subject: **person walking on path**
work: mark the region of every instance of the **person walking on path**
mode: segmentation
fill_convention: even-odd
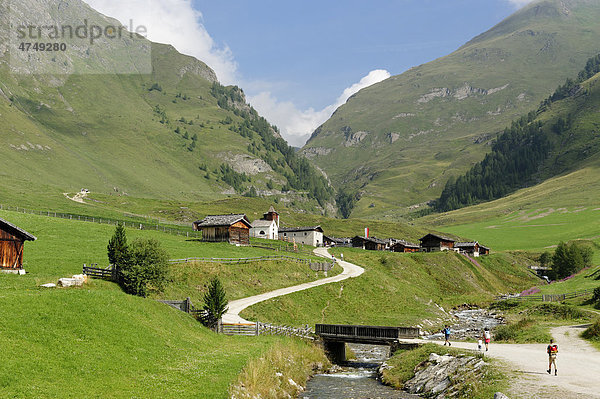
[[[485,344],[486,350],[487,352],[489,349],[489,344],[491,339],[491,335],[489,329],[490,328],[485,327],[483,332],[482,339]]]
[[[450,328],[447,324],[444,329],[442,331],[444,335],[445,339],[445,341],[444,345],[448,344],[448,346],[451,346],[451,343],[449,342],[449,338],[451,334]]]
[[[551,339],[549,344],[547,348],[547,352],[549,356],[549,362],[548,371],[547,369],[548,374],[551,374],[552,366],[553,365],[554,365],[555,375],[556,377],[557,373],[557,370],[556,361],[558,350],[558,345],[553,342],[553,339]]]

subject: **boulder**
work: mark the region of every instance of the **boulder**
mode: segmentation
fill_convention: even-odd
[[[83,285],[83,280],[79,279],[71,278],[60,278],[57,285],[61,287],[81,286]]]
[[[494,395],[494,399],[509,399],[506,395],[500,392],[496,392]]]

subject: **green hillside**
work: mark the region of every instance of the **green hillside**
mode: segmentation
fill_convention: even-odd
[[[433,203],[433,208],[439,211],[446,211],[501,197],[519,188],[526,187],[554,176],[579,169],[587,163],[597,159],[600,146],[598,131],[600,124],[597,108],[600,103],[600,89],[596,88],[600,75],[600,54],[589,60],[577,79],[569,79],[562,85],[534,111],[514,122],[499,135],[493,144],[491,152],[487,154],[482,162],[476,164],[464,175],[449,179],[440,197]]]
[[[213,71],[200,61],[179,53],[171,46],[153,43],[140,39],[132,42],[124,40],[90,46],[85,53],[66,54],[65,66],[70,62],[92,70],[105,65],[122,63],[134,57],[138,45],[149,47],[151,73],[101,73],[27,74],[27,65],[21,66],[14,50],[0,47],[0,155],[4,161],[0,170],[0,181],[14,190],[24,189],[30,195],[45,195],[78,191],[83,187],[95,192],[154,198],[203,200],[243,194],[285,198],[308,197],[311,202],[304,205],[309,209],[322,211],[333,195],[324,178],[279,137],[278,132],[246,104],[243,91],[235,87],[224,87],[219,84]],[[107,19],[78,1],[65,4],[58,15],[98,23]],[[14,7],[31,8],[26,15],[52,15],[60,5],[27,1],[15,3]],[[32,72],[47,69],[53,73],[57,59],[40,58]],[[7,13],[3,13],[0,22],[7,25]]]
[[[27,274],[23,276],[0,273],[0,288],[3,300],[0,304],[0,343],[3,349],[0,365],[0,396],[20,398],[142,397],[153,398],[179,398],[183,397],[226,398],[228,388],[249,361],[259,357],[282,338],[268,337],[230,337],[214,334],[188,315],[157,302],[155,298],[182,299],[190,295],[195,305],[200,307],[204,286],[211,276],[218,275],[226,285],[230,299],[286,286],[293,282],[302,282],[314,279],[315,275],[307,266],[291,262],[243,265],[198,264],[189,266],[186,274],[179,265],[174,265],[167,291],[162,295],[154,294],[152,298],[141,298],[124,294],[116,284],[94,279],[83,287],[47,289],[38,286],[80,272],[83,263],[107,264],[106,245],[114,230],[113,226],[0,211],[0,217],[15,223],[38,237],[38,241],[25,243],[24,259]],[[236,257],[272,255],[273,251],[237,247],[227,244],[209,244],[158,232],[127,229],[128,238],[155,238],[171,257]]]
[[[513,121],[533,110],[567,78],[577,76],[587,59],[599,52],[600,27],[596,22],[600,16],[600,2],[596,0],[542,0],[527,6],[488,31],[470,41],[453,53],[362,90],[351,98],[323,125],[316,130],[302,151],[326,172],[336,186],[345,187],[360,197],[351,215],[361,217],[397,217],[423,209],[427,202],[439,196],[448,178],[463,173],[489,152],[492,139]]]
[[[242,317],[266,320],[277,323],[292,324],[298,320],[315,323],[378,325],[422,325],[425,330],[438,327],[448,316],[439,306],[448,309],[467,303],[474,304],[488,303],[499,293],[518,292],[540,282],[525,267],[529,261],[526,256],[503,253],[498,253],[477,258],[478,266],[472,263],[464,257],[453,252],[406,254],[369,251],[353,248],[339,248],[330,251],[338,256],[343,253],[344,259],[365,268],[365,273],[357,278],[304,291],[260,303],[242,312]]]

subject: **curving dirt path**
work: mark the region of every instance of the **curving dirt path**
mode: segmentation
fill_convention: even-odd
[[[364,269],[354,264],[337,259],[337,263],[344,269],[341,274],[307,283],[280,289],[266,293],[236,300],[229,302],[229,309],[223,316],[222,321],[225,323],[252,323],[239,316],[239,313],[248,307],[260,302],[277,297],[323,285],[332,283],[359,276],[364,273]],[[326,248],[315,248],[314,253],[319,256],[332,259]]]
[[[547,399],[600,398],[600,352],[587,342],[578,336],[588,325],[557,327],[552,329],[551,333],[559,347],[559,353],[557,358],[558,376],[550,375],[546,372],[548,364],[548,356],[545,351],[548,344],[490,344],[489,351],[485,355],[502,360],[516,375],[511,379],[511,390],[505,393],[511,398],[542,398]],[[452,342],[453,347],[477,350],[477,343]],[[434,341],[442,345],[443,341]]]

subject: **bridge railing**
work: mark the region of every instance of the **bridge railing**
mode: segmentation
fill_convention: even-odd
[[[342,325],[320,324],[316,324],[315,329],[315,333],[323,337],[334,338],[345,338],[385,340],[394,340],[402,338],[418,338],[420,334],[420,328],[404,327],[365,326],[357,325]]]

